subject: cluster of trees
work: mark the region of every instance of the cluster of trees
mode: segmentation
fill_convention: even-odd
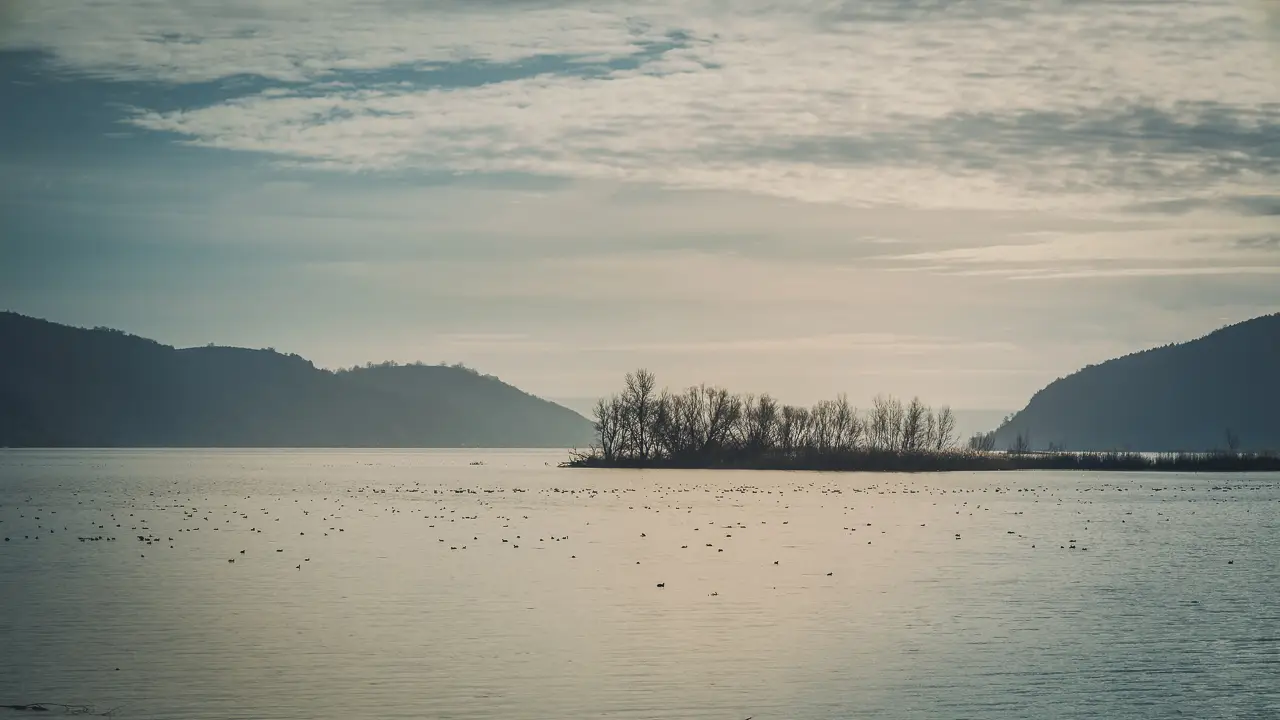
[[[399,367],[430,367],[427,363],[420,360],[404,363],[390,360],[379,362],[368,361],[362,365],[353,365],[349,368],[340,368],[334,372],[338,374],[357,372],[363,370],[401,368]],[[459,362],[455,362],[451,364],[444,361],[437,362],[435,367],[448,368],[465,372],[478,377],[497,380],[497,376],[491,374],[483,373],[476,369]],[[289,357],[299,357],[291,353]],[[274,348],[266,348],[270,350],[274,352]]]
[[[782,404],[769,395],[739,395],[722,388],[700,385],[678,393],[658,389],[653,373],[640,369],[627,375],[622,393],[598,401],[593,412],[597,443],[590,453],[579,458],[580,464],[714,466],[778,465],[778,461],[818,461],[872,455],[919,455],[952,452],[956,442],[956,419],[949,406],[933,410],[917,398],[905,403],[893,397],[877,396],[870,409],[860,412],[843,396],[807,407]]]
[[[1222,453],[1149,454],[1122,452],[1032,452],[1029,433],[1019,433],[1008,451],[995,451],[996,432],[974,434],[963,449],[956,446],[956,418],[947,406],[934,410],[917,399],[905,403],[892,397],[877,397],[869,409],[859,412],[842,396],[807,408],[781,404],[769,395],[735,395],[722,388],[699,385],[678,393],[658,389],[653,373],[640,369],[627,375],[622,393],[598,401],[594,409],[595,445],[587,452],[575,453],[566,466],[588,467],[758,468],[762,469],[895,471],[985,471],[1032,470],[1237,472],[1242,471],[1280,471],[1280,456],[1272,454]]]
[[[996,440],[996,435],[995,431],[974,433],[969,439],[967,443],[967,448],[972,451],[981,452],[989,452],[995,450]]]

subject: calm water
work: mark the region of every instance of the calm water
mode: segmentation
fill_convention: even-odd
[[[757,718],[1280,718],[1280,477],[1071,474],[842,475],[746,472],[642,472],[557,469],[560,454],[516,452],[108,451],[0,452],[0,591],[0,703],[90,703],[128,718]]]

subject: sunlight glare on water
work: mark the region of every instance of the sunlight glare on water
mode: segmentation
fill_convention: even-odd
[[[1280,718],[1280,476],[1048,473],[885,475],[706,471],[598,471],[555,468],[562,453],[525,451],[0,451],[0,704],[59,702],[115,708],[123,718],[803,718]]]

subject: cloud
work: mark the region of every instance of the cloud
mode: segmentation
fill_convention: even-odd
[[[71,5],[56,3],[25,4],[16,11],[17,19],[0,37],[3,48],[49,50],[55,67],[103,79],[176,83],[206,82],[242,76],[255,76],[283,82],[321,81],[343,71],[368,71],[399,67],[424,67],[463,60],[514,62],[542,54],[559,53],[599,59],[628,54],[644,43],[662,39],[662,28],[648,23],[628,23],[615,13],[598,13],[582,5],[561,6],[545,2],[411,2],[407,0],[192,0],[175,4],[166,0],[88,0]]]
[[[899,356],[965,352],[1010,352],[1016,349],[1011,343],[974,341],[951,337],[917,336],[889,333],[834,333],[814,335],[658,342],[594,342],[580,340],[571,344],[535,339],[524,333],[445,333],[434,336],[439,346],[457,352],[481,352],[516,354],[542,353],[561,354],[596,353],[620,354],[625,356],[646,355],[700,355],[747,354],[776,356],[803,353],[829,353],[852,352]]]
[[[1000,277],[1019,280],[1089,279],[1226,275],[1280,275],[1280,259],[1275,255],[1276,237],[1270,234],[1255,235],[1219,230],[1206,236],[1199,228],[1177,231],[1162,228],[1158,230],[1115,231],[1096,233],[1044,233],[1018,244],[995,244],[897,255],[885,258],[889,263],[901,263],[899,269],[971,276]]]
[[[1173,192],[1195,195],[1262,192],[1280,172],[1280,107],[1241,108],[1218,104],[1075,109],[1071,111],[1018,110],[980,114],[965,110],[937,118],[902,117],[820,122],[801,104],[781,104],[772,119],[752,120],[753,100],[724,98],[711,111],[692,99],[706,94],[666,77],[638,76],[627,78],[535,78],[471,88],[416,91],[357,90],[324,96],[260,95],[189,111],[139,113],[132,122],[147,129],[175,134],[201,146],[268,153],[329,167],[362,170],[442,168],[465,173],[526,173],[649,183],[688,188],[734,190],[806,200],[943,207],[1111,207]]]
[[[1234,243],[1237,247],[1249,249],[1262,249],[1274,251],[1280,250],[1280,234],[1269,234],[1267,235],[1255,235],[1242,237],[1235,239]]]
[[[1259,5],[1262,13],[1263,23],[1276,42],[1280,44],[1280,1],[1276,0],[1256,0],[1257,5]]]
[[[931,353],[966,351],[1009,351],[1014,348],[1008,343],[965,341],[957,338],[912,336],[889,333],[838,333],[821,335],[672,343],[635,343],[581,348],[587,352],[608,352],[628,354],[742,354],[786,354],[847,351],[895,355],[925,355]]]
[[[1138,203],[1125,208],[1129,212],[1179,215],[1204,211],[1224,211],[1247,216],[1280,216],[1280,195],[1220,195],[1212,197],[1188,198]]]
[[[44,51],[55,68],[115,81],[193,83],[254,76],[275,85],[178,109],[138,107],[129,122],[201,147],[261,153],[310,167],[354,171],[442,171],[465,174],[514,173],[740,192],[863,206],[1099,209],[1182,198],[1267,194],[1280,164],[1280,88],[1267,68],[1270,48],[1245,9],[1229,2],[1108,3],[986,2],[939,4],[883,0],[716,3],[709,0],[651,0],[637,3],[373,1],[169,2],[99,0],[66,8],[54,3],[29,6],[4,45]]]
[[[1045,269],[1033,270],[1023,274],[1016,274],[1009,276],[1016,280],[1042,280],[1165,277],[1222,276],[1280,275],[1280,266],[1215,266],[1211,267],[1195,266],[1181,267],[1139,267],[1117,268],[1097,268],[1061,271]]]
[[[435,344],[442,352],[446,352],[455,357],[463,354],[479,352],[515,354],[522,355],[532,353],[562,352],[566,349],[555,343],[534,338],[526,333],[506,333],[496,332],[488,333],[461,332],[457,333],[439,333],[435,335]]]

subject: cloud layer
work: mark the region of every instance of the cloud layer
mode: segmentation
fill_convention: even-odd
[[[1038,0],[771,2],[654,1],[634,3],[311,1],[176,3],[102,0],[65,7],[50,3],[26,10],[5,44],[47,52],[55,68],[111,80],[185,84],[252,80],[241,95],[178,109],[134,108],[129,122],[200,146],[263,153],[310,166],[347,170],[442,170],[461,173],[522,173],[736,191],[846,204],[992,208],[1106,208],[1139,202],[1271,193],[1280,165],[1280,69],[1263,14],[1237,2],[1061,3]]]

